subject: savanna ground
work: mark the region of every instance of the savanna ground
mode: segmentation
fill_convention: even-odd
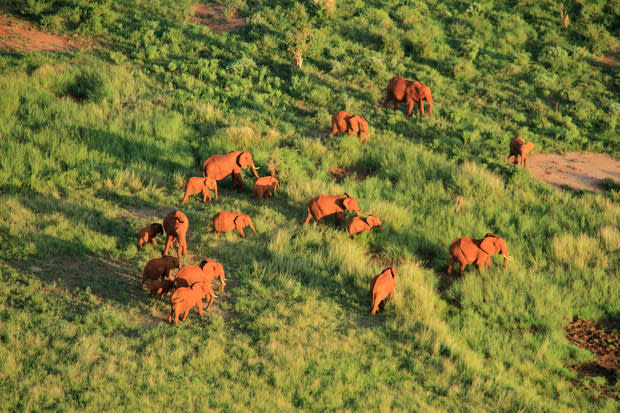
[[[536,143],[538,152],[598,151],[617,158],[620,154],[617,48],[619,4],[600,0],[565,4],[571,22],[565,29],[560,22],[558,4],[550,1],[463,2],[457,1],[226,1],[215,18],[244,18],[245,24],[230,32],[212,29],[195,15],[193,1],[9,1],[7,14],[30,21],[43,33],[93,39],[97,46],[57,52],[4,51],[0,56],[0,393],[0,410],[122,410],[341,411],[618,411],[618,384],[604,376],[581,375],[574,365],[596,361],[596,355],[566,339],[565,327],[574,319],[619,319],[620,194],[614,182],[599,193],[554,188],[505,163],[509,141],[517,134]],[[164,321],[169,306],[137,288],[144,263],[160,254],[162,243],[137,250],[136,231],[179,207],[185,178],[200,175],[199,167],[208,156],[236,149],[250,150],[262,174],[277,170],[281,185],[277,195],[259,204],[250,195],[251,176],[245,173],[246,192],[239,194],[222,181],[219,200],[203,205],[196,195],[182,209],[190,219],[188,264],[207,256],[224,263],[230,285],[202,319],[193,311],[186,323],[173,328]],[[352,239],[332,224],[303,226],[306,202],[316,194],[346,192],[356,196],[363,213],[381,216],[385,229]],[[462,278],[446,276],[448,243],[461,235],[480,237],[489,231],[504,236],[514,260],[503,271],[498,257],[484,273],[468,270]],[[384,86],[396,74],[429,84],[436,102],[433,118],[417,119],[381,106]],[[347,136],[324,140],[334,110],[362,113],[372,124],[369,144]],[[396,297],[379,316],[370,317],[369,281],[389,263],[398,268]],[[219,210],[242,211],[252,216],[259,234],[213,236],[207,222]],[[293,52],[303,54],[302,69],[291,68]],[[456,197],[463,199],[459,213],[454,213]]]

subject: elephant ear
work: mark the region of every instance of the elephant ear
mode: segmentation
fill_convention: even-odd
[[[251,162],[251,157],[250,153],[246,151],[247,152],[242,152],[238,157],[237,159],[237,163],[242,169],[246,169],[250,166]]]
[[[360,130],[360,122],[361,120],[360,116],[356,115],[349,118],[348,123],[349,121],[350,128],[352,131],[357,132]]]
[[[497,237],[492,234],[487,234],[484,239],[480,242],[479,248],[484,252],[489,255],[492,255],[496,253],[496,238]]]
[[[373,226],[381,226],[381,222],[380,221],[377,217],[373,215],[369,215],[366,220],[368,225]]]
[[[350,197],[348,197],[343,200],[343,204],[346,210],[354,210],[355,204],[355,199]]]
[[[415,101],[419,101],[419,91],[415,81],[413,82],[409,82],[406,88],[406,96],[410,98]]]
[[[392,279],[393,277],[394,281],[397,276],[397,273],[395,268],[391,267],[389,268],[392,274]]]

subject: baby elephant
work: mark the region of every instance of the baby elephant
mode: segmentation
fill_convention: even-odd
[[[156,243],[156,236],[159,234],[163,234],[164,230],[162,225],[158,223],[155,223],[143,228],[139,231],[139,249],[145,244],[150,242],[154,244]]]
[[[211,202],[212,198],[211,195],[210,190],[214,190],[215,196],[217,200],[218,196],[217,183],[214,179],[207,177],[190,177],[184,185],[183,188],[185,190],[185,194],[183,199],[182,204],[186,203],[190,195],[202,193],[203,197],[203,203],[206,203],[207,197]]]
[[[170,280],[162,280],[158,279],[152,281],[150,288],[150,296],[159,295],[161,299],[166,295],[170,295],[172,290],[174,287],[174,283]]]
[[[234,213],[223,211],[216,214],[212,219],[214,226],[214,230],[218,236],[222,232],[230,232],[236,229],[239,234],[245,239],[245,234],[243,230],[245,227],[250,226],[254,233],[256,234],[255,228],[251,219],[248,215],[240,213]]]
[[[382,232],[382,224],[380,219],[373,215],[369,215],[365,218],[357,217],[353,217],[349,223],[348,228],[348,232],[352,235],[358,234],[362,232],[369,231],[374,227],[379,227]]]
[[[155,258],[148,261],[144,269],[143,274],[141,285],[141,288],[143,288],[145,283],[149,280],[154,280],[158,279],[169,278],[170,272],[173,268],[179,268],[179,262],[177,257],[169,256],[164,256],[159,258]]]
[[[522,164],[524,168],[526,168],[527,158],[528,154],[534,149],[535,145],[530,142],[525,142],[521,137],[515,137],[510,143],[510,151],[509,158],[513,157],[513,165],[520,165]]]
[[[263,177],[258,179],[255,183],[253,188],[253,192],[254,196],[258,198],[261,202],[264,196],[273,196],[278,186],[278,181],[275,177],[271,176]]]
[[[344,111],[338,111],[332,115],[332,131],[324,138],[341,133],[347,132],[350,136],[357,132],[360,141],[366,143],[368,140],[368,124],[365,118],[361,115],[353,115]]]
[[[206,295],[210,295],[209,291],[205,291],[205,286],[201,283],[196,283],[189,287],[182,287],[177,289],[171,297],[171,311],[168,319],[171,324],[174,318],[174,324],[178,324],[179,318],[182,313],[184,313],[181,321],[185,321],[190,310],[195,306],[197,306],[200,317],[203,315],[202,302],[202,298]],[[211,296],[211,302],[212,300],[212,294]]]
[[[397,274],[395,269],[391,267],[387,268],[380,274],[372,280],[371,285],[372,306],[371,315],[375,315],[379,309],[379,305],[388,297],[393,298],[395,286],[395,279]]]

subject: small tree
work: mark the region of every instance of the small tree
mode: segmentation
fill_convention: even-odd
[[[569,17],[566,9],[565,11],[562,3],[560,6],[560,21],[563,27],[566,28],[568,27],[569,21]]]
[[[288,49],[293,55],[292,62],[292,67],[297,68],[301,68],[303,64],[303,55],[308,49],[310,40],[312,37],[312,29],[310,25],[306,23],[299,27],[295,28],[286,35],[286,42]]]

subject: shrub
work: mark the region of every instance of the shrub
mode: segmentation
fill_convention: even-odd
[[[77,74],[73,82],[69,84],[67,92],[77,100],[79,101],[83,101],[87,100],[97,102],[106,97],[106,89],[104,81],[100,75],[92,70],[84,69]]]

